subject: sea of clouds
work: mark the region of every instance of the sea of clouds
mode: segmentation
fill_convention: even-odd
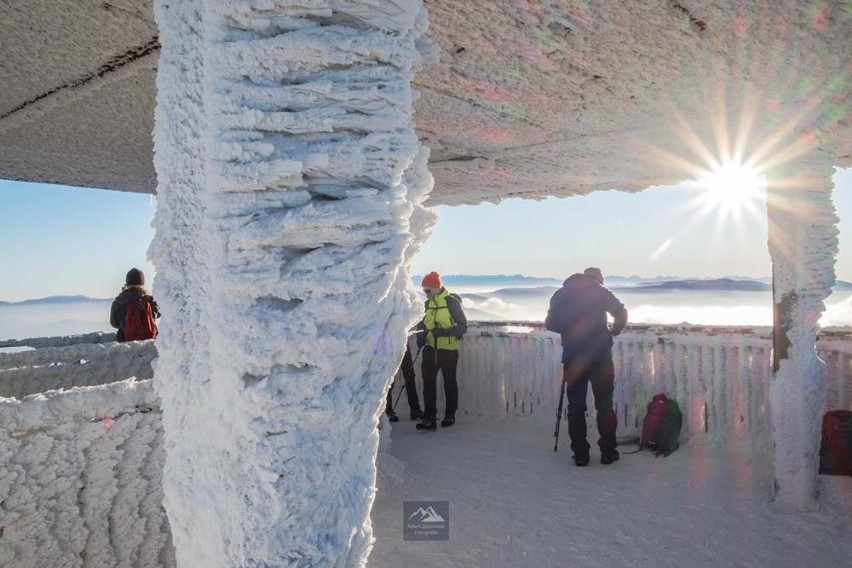
[[[673,290],[637,293],[635,289],[614,287],[613,292],[626,306],[632,323],[772,326],[771,292],[766,291],[751,292],[737,291],[691,291]],[[89,300],[78,302],[0,305],[0,340],[81,334],[97,331],[109,332],[114,331],[109,324],[110,300]],[[484,289],[480,286],[458,286],[450,289],[463,297],[462,305],[471,321],[517,321],[532,322],[544,320],[551,295],[557,288],[553,286],[516,287]],[[822,326],[852,326],[852,290],[834,291],[826,302],[826,310],[821,319]]]

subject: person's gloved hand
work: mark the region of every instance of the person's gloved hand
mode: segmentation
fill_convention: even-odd
[[[447,331],[441,328],[436,328],[432,330],[432,336],[436,338],[440,337],[447,336]]]

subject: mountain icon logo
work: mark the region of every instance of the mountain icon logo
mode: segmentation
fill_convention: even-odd
[[[446,521],[441,515],[436,512],[432,506],[425,509],[422,506],[409,516],[408,521],[416,517],[418,522],[429,523],[442,523]]]

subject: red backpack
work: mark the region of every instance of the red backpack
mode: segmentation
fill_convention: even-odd
[[[158,333],[151,302],[146,297],[126,303],[126,312],[123,333],[125,341],[132,341],[153,339],[157,337]]]
[[[657,456],[662,455],[666,457],[678,449],[680,432],[682,427],[683,419],[682,413],[676,401],[668,398],[665,394],[661,393],[654,396],[647,406],[647,412],[643,422],[641,441],[642,447],[647,447],[653,450]]]
[[[822,435],[820,451],[820,462],[819,473],[833,475],[852,475],[852,411],[844,410],[835,410],[826,413],[823,417],[822,426]]]

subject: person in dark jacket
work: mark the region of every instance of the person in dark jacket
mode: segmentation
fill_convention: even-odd
[[[114,300],[111,306],[110,317],[110,322],[111,326],[117,329],[116,337],[117,341],[122,342],[126,341],[124,333],[124,328],[126,317],[127,304],[141,299],[150,302],[155,319],[161,316],[158,305],[145,286],[144,272],[136,268],[132,268],[127,272],[125,282],[121,292]]]
[[[613,340],[625,327],[628,317],[627,310],[611,291],[603,286],[604,278],[599,268],[589,267],[581,274],[574,274],[564,281],[563,286],[552,295],[546,321],[546,329],[561,334],[562,346],[563,381],[568,399],[568,423],[574,460],[577,466],[586,466],[589,461],[589,444],[586,438],[587,427],[585,417],[588,386],[592,386],[595,402],[602,464],[610,464],[619,459],[616,440],[617,417],[613,408],[614,370],[611,351]],[[607,313],[614,318],[611,330],[607,325]]]
[[[408,342],[407,341],[403,359],[400,366],[400,370],[404,380],[404,387],[409,405],[411,420],[418,420],[422,418],[423,414],[420,408],[419,398],[416,390],[414,362]],[[394,409],[393,392],[396,381],[394,381],[388,390],[386,400],[386,407],[385,412],[391,422],[396,422],[400,419],[396,414]]]
[[[451,294],[443,287],[438,272],[431,272],[422,280],[422,287],[427,297],[424,317],[417,327],[421,330],[417,337],[418,345],[423,347],[421,370],[424,394],[424,418],[417,426],[418,430],[436,430],[437,373],[440,369],[443,377],[446,407],[441,427],[449,427],[455,423],[455,416],[458,406],[458,387],[456,373],[458,363],[460,340],[467,329],[467,321],[461,306],[461,300],[456,294]]]

